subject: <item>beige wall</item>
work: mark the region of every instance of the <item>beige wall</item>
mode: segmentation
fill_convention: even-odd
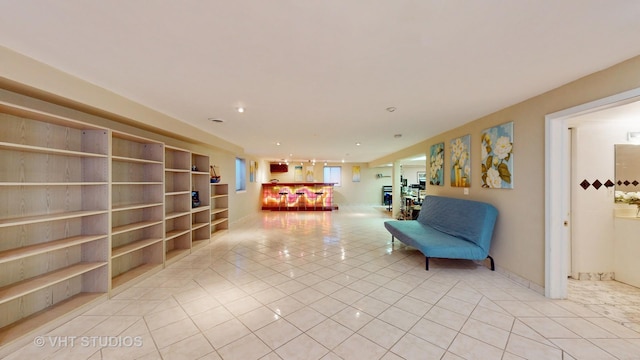
[[[381,172],[379,166],[419,154],[427,154],[430,145],[443,141],[447,144],[453,138],[471,133],[472,183],[469,196],[464,196],[460,188],[450,188],[445,170],[445,187],[428,187],[427,193],[469,198],[493,203],[500,211],[491,252],[499,267],[541,286],[544,282],[544,181],[545,115],[551,113],[628,90],[640,87],[640,56],[479,119],[472,119],[465,125],[430,138],[411,147],[372,162],[368,166],[361,164],[361,183],[351,183],[350,163],[343,175],[344,188],[337,193],[348,203],[367,203],[366,196],[378,197],[379,188],[389,182],[389,178],[375,179],[375,174]],[[116,128],[161,140],[173,145],[204,153],[210,154],[213,163],[220,164],[223,181],[229,183],[232,188],[234,183],[234,162],[236,156],[244,157],[248,162],[252,159],[244,154],[241,148],[126,99],[6,49],[0,46],[0,88],[18,91],[64,105],[77,107],[102,116],[81,115],[98,122],[107,121]],[[514,190],[490,190],[481,188],[479,161],[480,157],[479,134],[484,129],[509,121],[514,121]],[[259,175],[261,182],[247,183],[247,191],[239,193],[230,191],[230,218],[232,222],[256,211],[259,207],[260,184],[270,178],[265,161],[260,161]],[[108,117],[119,121],[104,120]]]
[[[374,161],[373,165],[387,163],[416,152],[427,152],[431,145],[440,142],[445,142],[445,167],[449,166],[449,140],[471,133],[472,183],[469,196],[464,196],[462,188],[452,188],[449,184],[449,172],[445,171],[445,187],[427,186],[427,193],[484,201],[494,204],[499,210],[500,214],[496,226],[491,251],[497,266],[540,286],[544,286],[545,246],[545,198],[545,115],[629,90],[640,87],[640,56],[604,70],[476,120],[431,138],[413,147]],[[514,121],[514,190],[481,189],[480,150],[480,134],[483,129],[510,121]]]

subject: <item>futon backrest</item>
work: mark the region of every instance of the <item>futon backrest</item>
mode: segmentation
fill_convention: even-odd
[[[423,201],[417,221],[432,227],[437,230],[465,240],[473,242],[479,246],[488,254],[491,242],[494,227],[498,212],[496,208],[492,205],[484,202],[429,195]]]

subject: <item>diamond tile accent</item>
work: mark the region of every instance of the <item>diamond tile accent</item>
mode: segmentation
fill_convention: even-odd
[[[595,180],[592,184],[593,187],[597,189],[599,189],[602,185],[602,184],[599,180]]]
[[[584,180],[580,183],[580,185],[585,191],[590,185],[590,184],[586,179]]]

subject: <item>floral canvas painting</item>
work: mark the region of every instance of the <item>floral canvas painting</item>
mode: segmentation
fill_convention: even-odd
[[[451,140],[450,147],[451,145],[451,178],[450,182],[452,187],[470,187],[471,183],[470,150],[470,135],[466,135],[461,137]]]
[[[431,145],[430,149],[429,166],[430,167],[429,172],[430,179],[429,180],[429,184],[433,185],[444,186],[444,143],[440,143]]]
[[[352,169],[352,181],[355,182],[360,182],[361,171],[360,166],[353,166]]]
[[[296,165],[294,168],[294,181],[303,181],[303,166],[301,165]]]
[[[482,132],[481,142],[482,166],[481,164],[482,174],[482,187],[489,188],[494,188],[513,189],[513,121],[487,129]]]

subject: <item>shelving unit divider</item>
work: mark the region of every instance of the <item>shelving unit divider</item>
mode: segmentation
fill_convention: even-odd
[[[191,245],[192,251],[196,250],[203,246],[209,244],[211,236],[210,229],[210,221],[209,217],[210,211],[210,189],[209,156],[201,154],[191,153],[191,182],[192,198],[196,193],[200,203],[196,206],[192,205],[191,214]]]
[[[165,236],[164,243],[165,263],[169,264],[182,258],[190,253],[191,247],[191,152],[186,150],[170,146],[165,146],[165,163],[164,167],[165,189]]]
[[[229,228],[228,220],[229,216],[228,199],[228,184],[216,183],[210,183],[211,191],[211,205],[210,224],[212,237],[220,235]]]
[[[164,227],[164,143],[116,131],[111,131],[111,253],[110,270],[111,278],[110,291],[113,295],[164,266],[164,252],[163,241],[165,232]]]

